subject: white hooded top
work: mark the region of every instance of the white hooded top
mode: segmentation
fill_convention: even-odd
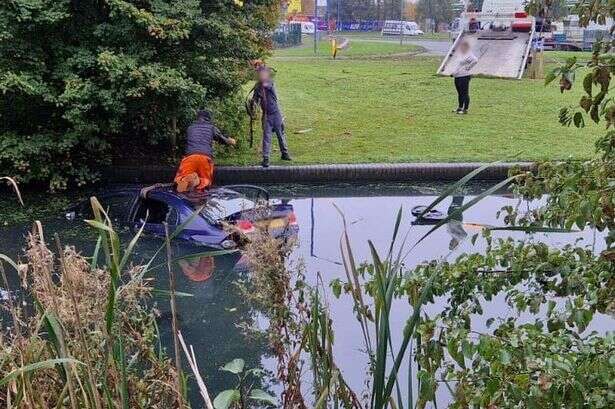
[[[478,59],[471,51],[466,54],[461,55],[456,68],[453,72],[452,76],[456,77],[462,77],[470,75],[470,70],[478,63]]]

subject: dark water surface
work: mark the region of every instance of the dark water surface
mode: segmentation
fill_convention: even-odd
[[[401,228],[402,235],[410,228],[410,244],[430,230],[431,226],[412,226],[411,208],[418,205],[427,205],[442,191],[443,185],[378,184],[374,185],[281,186],[269,187],[276,198],[291,198],[300,227],[299,242],[289,263],[304,263],[308,281],[314,283],[318,272],[326,283],[335,278],[346,278],[340,262],[339,243],[342,230],[342,220],[334,205],[343,212],[349,224],[355,255],[358,260],[369,260],[368,238],[384,253],[389,244],[397,212],[403,206],[404,216]],[[243,358],[248,366],[274,370],[275,366],[264,341],[246,336],[241,324],[248,323],[263,327],[266,323],[238,291],[236,281],[249,279],[240,253],[176,266],[178,273],[177,290],[194,295],[179,299],[180,326],[187,343],[193,345],[201,371],[213,397],[220,390],[234,386],[233,380],[217,369],[234,358]],[[426,260],[453,260],[461,253],[479,251],[486,245],[480,238],[473,247],[470,237],[480,231],[480,224],[502,225],[495,213],[504,205],[519,205],[519,200],[502,194],[486,198],[464,213],[463,222],[444,226],[416,247],[407,260],[408,268]],[[363,388],[367,363],[362,347],[360,327],[354,317],[351,300],[346,296],[338,300],[328,293],[327,298],[334,322],[336,358],[345,378],[358,393]],[[58,232],[63,242],[73,244],[85,254],[91,254],[94,234],[80,222],[69,223],[58,217],[44,221],[48,234]],[[579,240],[589,246],[603,246],[603,240],[594,238],[594,232],[588,230],[578,234],[537,234],[529,236],[522,233],[494,232],[493,237],[513,236],[520,239],[544,241],[556,247]],[[16,256],[20,251],[27,226],[0,227],[0,253]],[[487,331],[485,322],[490,318],[516,316],[501,296],[484,305],[485,314],[475,320],[475,331]],[[394,346],[399,344],[403,327],[411,311],[406,301],[400,300],[395,305],[391,315]],[[161,328],[165,344],[171,349],[167,300],[159,299],[158,306],[162,313]],[[588,331],[595,330],[602,332],[615,330],[615,321],[609,317],[596,315]],[[144,238],[139,245],[137,257],[148,258],[162,242],[153,238]],[[456,202],[467,202],[486,186],[474,185],[455,198]],[[168,278],[165,269],[158,269],[154,276],[156,288],[168,288]],[[204,251],[181,243],[173,243],[174,255]],[[442,310],[445,300],[440,299],[426,308],[427,314],[435,314]],[[445,407],[449,395],[442,389],[438,395],[439,404]],[[437,208],[445,213],[454,199],[448,197]],[[399,384],[405,385],[407,381],[403,370]],[[201,271],[214,270],[209,280]],[[531,319],[529,314],[517,318],[522,321]],[[200,406],[197,395],[193,393],[195,406]],[[16,285],[16,276],[11,281]]]

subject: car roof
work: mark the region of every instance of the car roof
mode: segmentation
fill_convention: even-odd
[[[210,199],[228,199],[245,196],[240,193],[233,190],[222,187],[216,187],[200,192],[178,193],[174,188],[174,184],[159,184],[150,186],[140,189],[139,193],[142,198],[152,198],[162,200],[174,206],[184,205],[194,209],[199,206],[203,205],[207,205]]]

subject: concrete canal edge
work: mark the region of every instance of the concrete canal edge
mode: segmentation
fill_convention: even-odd
[[[220,166],[216,168],[215,177],[215,184],[236,184],[249,183],[253,184],[294,183],[371,182],[393,182],[442,181],[457,181],[470,172],[485,164],[469,162],[467,163],[403,163],[381,164],[347,164],[272,166],[268,168],[263,168],[259,166]],[[149,184],[170,181],[174,178],[175,167],[164,165],[152,165],[148,166],[110,166],[103,175],[107,181],[117,183],[132,183]],[[479,174],[475,179],[480,180],[498,181],[506,178],[511,168],[517,167],[523,170],[535,170],[535,164],[531,162],[511,162],[494,164]]]

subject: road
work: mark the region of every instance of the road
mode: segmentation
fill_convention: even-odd
[[[414,39],[411,37],[404,37],[404,43],[419,46],[425,49],[425,54],[442,56],[447,54],[451,46],[451,42],[446,40],[422,40]],[[350,37],[350,42],[354,41],[384,43],[399,42],[399,37],[371,38],[356,38]]]
[[[446,55],[450,48],[451,42],[447,41],[427,40],[417,40],[407,39],[409,40],[403,39],[411,44],[423,47],[426,51],[425,53],[433,55]]]

